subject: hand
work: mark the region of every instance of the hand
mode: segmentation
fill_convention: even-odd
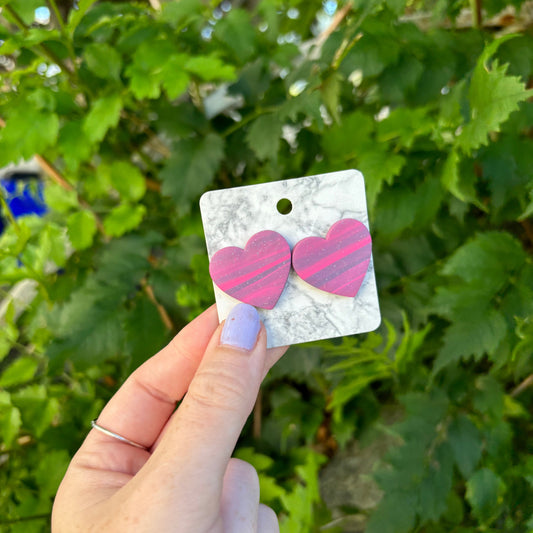
[[[258,475],[252,465],[230,457],[238,438],[255,402],[261,381],[287,348],[266,349],[266,333],[254,308],[246,304],[238,304],[223,325],[219,326],[215,306],[211,307],[182,330],[171,343],[137,369],[111,399],[98,418],[98,424],[148,448],[143,450],[92,429],[74,457],[58,490],[52,514],[53,533],[91,532],[224,533],[271,533],[279,531],[277,517],[271,509],[259,503]],[[183,399],[176,411],[176,402]]]

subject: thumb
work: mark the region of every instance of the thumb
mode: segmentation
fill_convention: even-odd
[[[264,373],[266,362],[266,332],[260,321],[256,309],[248,304],[238,304],[230,313],[225,321],[214,333],[199,367],[180,406],[171,421],[154,455],[159,455],[165,465],[174,467],[167,470],[169,476],[174,471],[180,480],[187,479],[189,490],[193,491],[196,486],[206,498],[219,496],[222,489],[224,475],[231,455],[244,425],[253,408]],[[205,494],[206,486],[211,494]]]

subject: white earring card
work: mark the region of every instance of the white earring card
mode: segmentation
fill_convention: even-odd
[[[200,206],[209,260],[218,252],[228,247],[236,247],[244,250],[249,240],[257,234],[273,236],[276,231],[287,243],[293,255],[287,280],[277,301],[271,309],[257,308],[267,331],[268,348],[373,331],[379,326],[381,319],[370,241],[368,217],[363,175],[358,170],[347,170],[332,173],[207,192],[201,197]],[[324,246],[329,247],[330,258],[342,252],[333,249],[346,231],[357,232],[356,254],[360,254],[363,243],[368,251],[366,259],[352,267],[341,260],[333,263],[338,271],[332,276],[324,267]],[[240,300],[228,295],[214,282],[214,290],[220,322]],[[279,213],[277,206],[280,199],[293,208],[286,214]],[[354,296],[347,295],[346,285],[353,287]],[[348,274],[353,277],[346,283]],[[241,256],[236,256],[237,261],[242,261]]]

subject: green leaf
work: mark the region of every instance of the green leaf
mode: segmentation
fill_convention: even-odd
[[[253,448],[249,447],[244,447],[238,449],[235,454],[235,457],[247,462],[253,466],[258,472],[261,472],[267,470],[273,466],[274,460],[270,457],[260,453],[256,452]]]
[[[408,228],[412,228],[417,232],[421,231],[433,222],[442,200],[442,192],[439,181],[430,177],[421,184],[415,188],[409,189],[397,186],[382,191],[375,204],[375,227],[391,239],[397,236]],[[371,199],[368,203],[370,210],[373,205],[373,196],[376,192],[376,186],[380,189],[384,182],[374,181],[384,177],[383,169],[376,168],[376,173],[365,173],[365,182],[370,181],[369,194]],[[410,252],[410,257],[417,257],[414,253]],[[425,248],[419,248],[419,253],[423,252]]]
[[[0,361],[2,361],[9,353],[13,345],[18,340],[19,332],[15,323],[15,305],[12,299],[5,309],[4,316],[0,316],[0,322],[2,326],[0,329]],[[7,300],[3,302],[3,304],[7,303]]]
[[[481,413],[495,419],[501,419],[503,415],[505,396],[504,391],[501,384],[497,381],[495,377],[490,375],[480,376],[476,379],[475,384],[476,389],[473,398],[473,404],[475,409]]]
[[[397,372],[400,374],[407,372],[410,364],[412,363],[417,352],[423,344],[427,336],[431,329],[432,325],[428,324],[421,330],[412,332],[408,320],[406,313],[404,311],[403,316],[403,324],[404,332],[399,345],[398,345],[394,354],[394,361]]]
[[[372,147],[373,143],[372,136],[374,129],[374,122],[371,116],[362,112],[356,112],[342,116],[340,124],[334,124],[321,139],[322,146],[327,155],[331,158],[347,158],[359,154],[363,156],[367,149]]]
[[[72,34],[76,28],[81,20],[94,3],[98,0],[80,0],[77,4],[77,9],[70,9],[69,14],[67,25],[67,28]]]
[[[98,99],[94,102],[89,112],[85,118],[83,129],[88,138],[92,142],[99,142],[103,140],[109,129],[117,126],[120,118],[120,113],[122,109],[122,101],[120,95],[116,94],[112,94]]]
[[[522,221],[533,216],[533,191],[532,189],[529,193],[529,203],[525,209],[522,213],[518,218],[519,221]]]
[[[414,526],[416,518],[416,504],[413,493],[406,491],[403,493],[386,493],[376,510],[371,515],[366,528],[366,533],[407,533],[411,531]]]
[[[34,22],[35,18],[35,10],[43,5],[42,0],[10,0],[9,5],[19,16],[26,25],[30,26]]]
[[[490,44],[480,57],[475,68],[470,85],[468,97],[470,102],[470,121],[465,124],[457,140],[457,144],[465,153],[469,154],[475,149],[488,143],[488,136],[490,132],[499,132],[501,126],[508,118],[512,112],[519,109],[518,103],[526,100],[533,95],[533,89],[527,90],[524,84],[518,76],[506,76],[508,65],[500,66],[495,59],[489,69],[488,62],[500,45],[515,35],[507,35]]]
[[[69,359],[80,369],[91,367],[111,358],[119,356],[123,351],[124,336],[119,303],[115,300],[101,300],[78,293],[79,299],[74,300],[63,309],[61,320],[61,330],[62,336],[57,336],[47,350],[51,370],[56,372],[60,370],[65,360]]]
[[[147,273],[150,267],[148,259],[152,246],[162,243],[158,234],[151,232],[142,236],[132,235],[113,240],[111,245],[107,245],[95,262],[96,272],[80,287],[76,283],[76,290],[71,291],[69,301],[57,308],[52,331],[52,343],[47,349],[50,372],[60,372],[65,360],[70,359],[81,369],[91,367],[109,359],[124,357],[124,325],[127,321],[124,306],[125,301]]]
[[[431,117],[428,116],[428,110],[425,108],[418,108],[412,109],[400,107],[391,111],[387,118],[378,123],[377,128],[379,142],[385,142],[394,141],[406,148],[411,148],[416,138],[420,136],[430,133],[434,127],[434,123]]]
[[[54,496],[65,473],[70,462],[71,458],[69,454],[66,450],[49,450],[39,463],[39,465],[35,473],[35,478],[38,484],[41,493],[50,497]]]
[[[39,438],[50,426],[52,422],[58,415],[60,411],[59,401],[55,398],[47,398],[47,390],[45,386],[33,384],[23,388],[12,395],[12,402],[20,411],[22,418],[24,428]]]
[[[50,146],[56,144],[59,128],[58,115],[35,109],[26,102],[22,102],[12,109],[6,121],[6,127],[0,130],[0,167],[12,161],[17,161],[21,158],[30,160],[36,154],[42,153]]]
[[[189,23],[198,18],[201,13],[203,6],[202,0],[181,0],[178,2],[167,2],[163,3],[160,18],[162,21],[167,22],[175,26],[180,26]]]
[[[58,147],[68,169],[74,173],[77,172],[81,163],[88,160],[92,152],[91,142],[88,135],[84,132],[84,124],[82,120],[75,120],[67,122],[63,125],[59,133]]]
[[[324,80],[321,87],[322,98],[327,109],[336,124],[340,121],[339,110],[338,111],[341,86],[341,79],[338,72],[334,72]]]
[[[519,241],[509,233],[505,232],[492,231],[479,234],[458,249],[446,262],[441,273],[447,276],[456,276],[468,283],[472,283],[482,279],[487,286],[493,286],[495,292],[506,283],[511,275],[518,272],[524,266],[527,256]]]
[[[231,81],[236,78],[235,66],[224,63],[220,58],[215,55],[203,56],[198,55],[186,61],[184,67],[188,72],[197,76],[205,81],[224,80]]]
[[[0,390],[0,434],[6,447],[10,447],[18,435],[21,424],[21,418],[19,410],[11,404],[11,399],[8,392]]]
[[[234,57],[244,64],[255,54],[255,27],[251,20],[249,12],[243,9],[234,8],[215,25],[214,35],[234,53]]]
[[[461,175],[460,165],[461,159],[458,150],[452,150],[449,154],[442,168],[441,180],[443,187],[461,201],[467,203],[472,203],[481,209],[485,211],[486,207],[477,199],[473,179],[475,179],[475,175],[472,171],[467,176]]]
[[[125,347],[128,354],[131,358],[130,368],[134,369],[160,350],[167,339],[167,331],[156,308],[152,302],[143,294],[136,299],[134,307],[126,316],[126,320],[123,326],[125,334]],[[144,326],[139,327],[140,323]]]
[[[84,58],[90,71],[100,78],[114,80],[118,81],[119,79],[122,66],[122,60],[120,54],[113,48],[106,43],[91,43],[84,49]]]
[[[485,354],[492,356],[507,333],[507,324],[501,313],[491,309],[487,312],[469,317],[465,317],[448,327],[443,337],[443,345],[434,364],[434,373],[438,372],[447,365],[473,356],[477,361]]]
[[[5,388],[19,385],[28,381],[33,378],[40,363],[35,358],[22,356],[17,359],[4,370],[0,376],[0,386]]]
[[[467,478],[471,475],[477,465],[481,456],[482,446],[482,440],[481,433],[466,415],[460,415],[453,420],[448,429],[448,438],[455,457],[455,461],[462,475]]]
[[[67,219],[67,226],[69,239],[73,247],[77,250],[82,250],[88,248],[92,245],[97,229],[96,219],[93,213],[87,210],[83,210],[72,214]]]
[[[358,159],[359,163],[358,167],[364,175],[367,192],[367,201],[370,211],[374,206],[377,198],[383,187],[384,183],[391,185],[395,177],[399,176],[407,161],[405,157],[401,155],[388,153],[384,150],[378,149],[371,149],[360,155]]]
[[[33,28],[24,33],[17,33],[5,41],[1,46],[1,50],[2,54],[9,55],[15,53],[21,48],[31,48],[45,41],[51,40],[59,37],[60,33],[56,30],[36,28]]]
[[[311,531],[315,524],[313,509],[314,504],[318,502],[320,498],[318,487],[318,475],[319,469],[325,458],[312,450],[306,450],[301,452],[304,454],[304,463],[298,465],[295,469],[300,481],[289,491],[280,496],[283,507],[291,513],[285,516],[280,525],[281,531],[286,532],[297,533],[303,531]]]
[[[130,79],[129,87],[132,93],[137,99],[141,100],[145,98],[154,99],[160,97],[160,82],[158,78],[150,75],[150,73],[131,64],[126,70],[127,75]]]
[[[224,155],[224,142],[222,138],[210,132],[204,139],[187,140],[179,141],[171,157],[161,172],[160,177],[163,183],[162,188],[163,194],[171,197],[182,212],[188,211],[192,199],[198,197],[211,183]]]
[[[275,159],[278,153],[280,141],[282,133],[282,124],[277,114],[271,113],[260,116],[252,123],[247,133],[246,138],[249,145],[254,151],[259,159]]]
[[[108,173],[110,183],[119,193],[123,199],[134,201],[140,200],[144,196],[146,189],[146,183],[144,177],[139,168],[128,161],[115,161],[109,165],[100,165],[98,171]]]
[[[166,60],[161,68],[160,77],[162,86],[167,93],[168,97],[172,99],[176,98],[186,91],[190,81],[188,74],[184,71],[185,55],[173,55]]]
[[[103,223],[106,234],[117,237],[121,236],[125,233],[134,229],[140,224],[146,213],[146,207],[142,205],[137,205],[133,206],[125,203],[113,208],[111,212],[106,217]]]
[[[490,523],[499,515],[501,499],[505,488],[503,481],[495,472],[487,468],[482,468],[475,473],[466,483],[466,498],[472,508],[474,515],[483,523]]]
[[[418,513],[422,522],[430,520],[436,522],[447,509],[447,500],[452,488],[453,474],[453,464],[452,453],[448,443],[442,443],[435,451],[427,468],[419,488],[419,506]]]
[[[125,72],[130,79],[130,88],[137,99],[150,98],[158,98],[161,92],[160,89],[161,82],[164,75],[168,76],[173,69],[183,72],[183,65],[187,56],[180,54],[176,55],[174,48],[169,41],[157,38],[148,40],[142,43],[136,50],[133,56],[133,61],[127,68]],[[162,71],[166,67],[165,73]]]
[[[259,473],[259,478],[260,502],[268,505],[272,505],[275,500],[281,500],[286,497],[287,493],[285,489],[277,483],[275,478],[267,475],[263,473]]]
[[[58,226],[50,221],[41,232],[39,239],[39,246],[43,255],[43,268],[48,261],[52,261],[57,267],[64,267],[66,260],[66,245],[65,232],[64,228]]]
[[[397,46],[394,36],[386,24],[377,24],[374,22],[374,27],[365,32],[360,39],[347,55],[344,62],[351,72],[358,70],[362,71],[365,77],[377,76],[382,73],[386,67],[393,64],[398,60],[399,52],[401,48]]]

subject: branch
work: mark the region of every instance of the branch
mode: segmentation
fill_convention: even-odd
[[[524,230],[529,241],[533,246],[533,225],[529,220],[525,219],[520,222],[521,225]]]
[[[94,216],[98,231],[103,235],[105,235],[104,226],[97,214],[93,210],[91,206],[80,194],[76,192],[75,189],[61,174],[44,156],[38,155],[33,156],[47,176],[51,178],[51,180],[67,191],[75,191],[78,203],[85,209],[91,212]]]
[[[150,190],[157,192],[161,192],[161,184],[158,182],[149,178],[145,178],[146,187],[149,191]]]
[[[321,46],[327,39],[337,28],[353,7],[353,1],[349,1],[346,5],[335,14],[331,23],[318,37],[315,44]]]
[[[151,286],[147,282],[145,278],[141,283],[144,291],[148,298],[155,306],[165,327],[170,331],[175,331],[175,326],[165,308],[158,302],[156,298],[153,290]]]
[[[513,398],[517,396],[532,385],[533,385],[533,373],[526,378],[516,387],[512,390],[511,394],[510,394]]]
[[[34,156],[37,161],[39,165],[48,176],[56,183],[66,190],[71,191],[75,189],[71,184],[66,181],[55,167],[43,156],[39,155]]]

